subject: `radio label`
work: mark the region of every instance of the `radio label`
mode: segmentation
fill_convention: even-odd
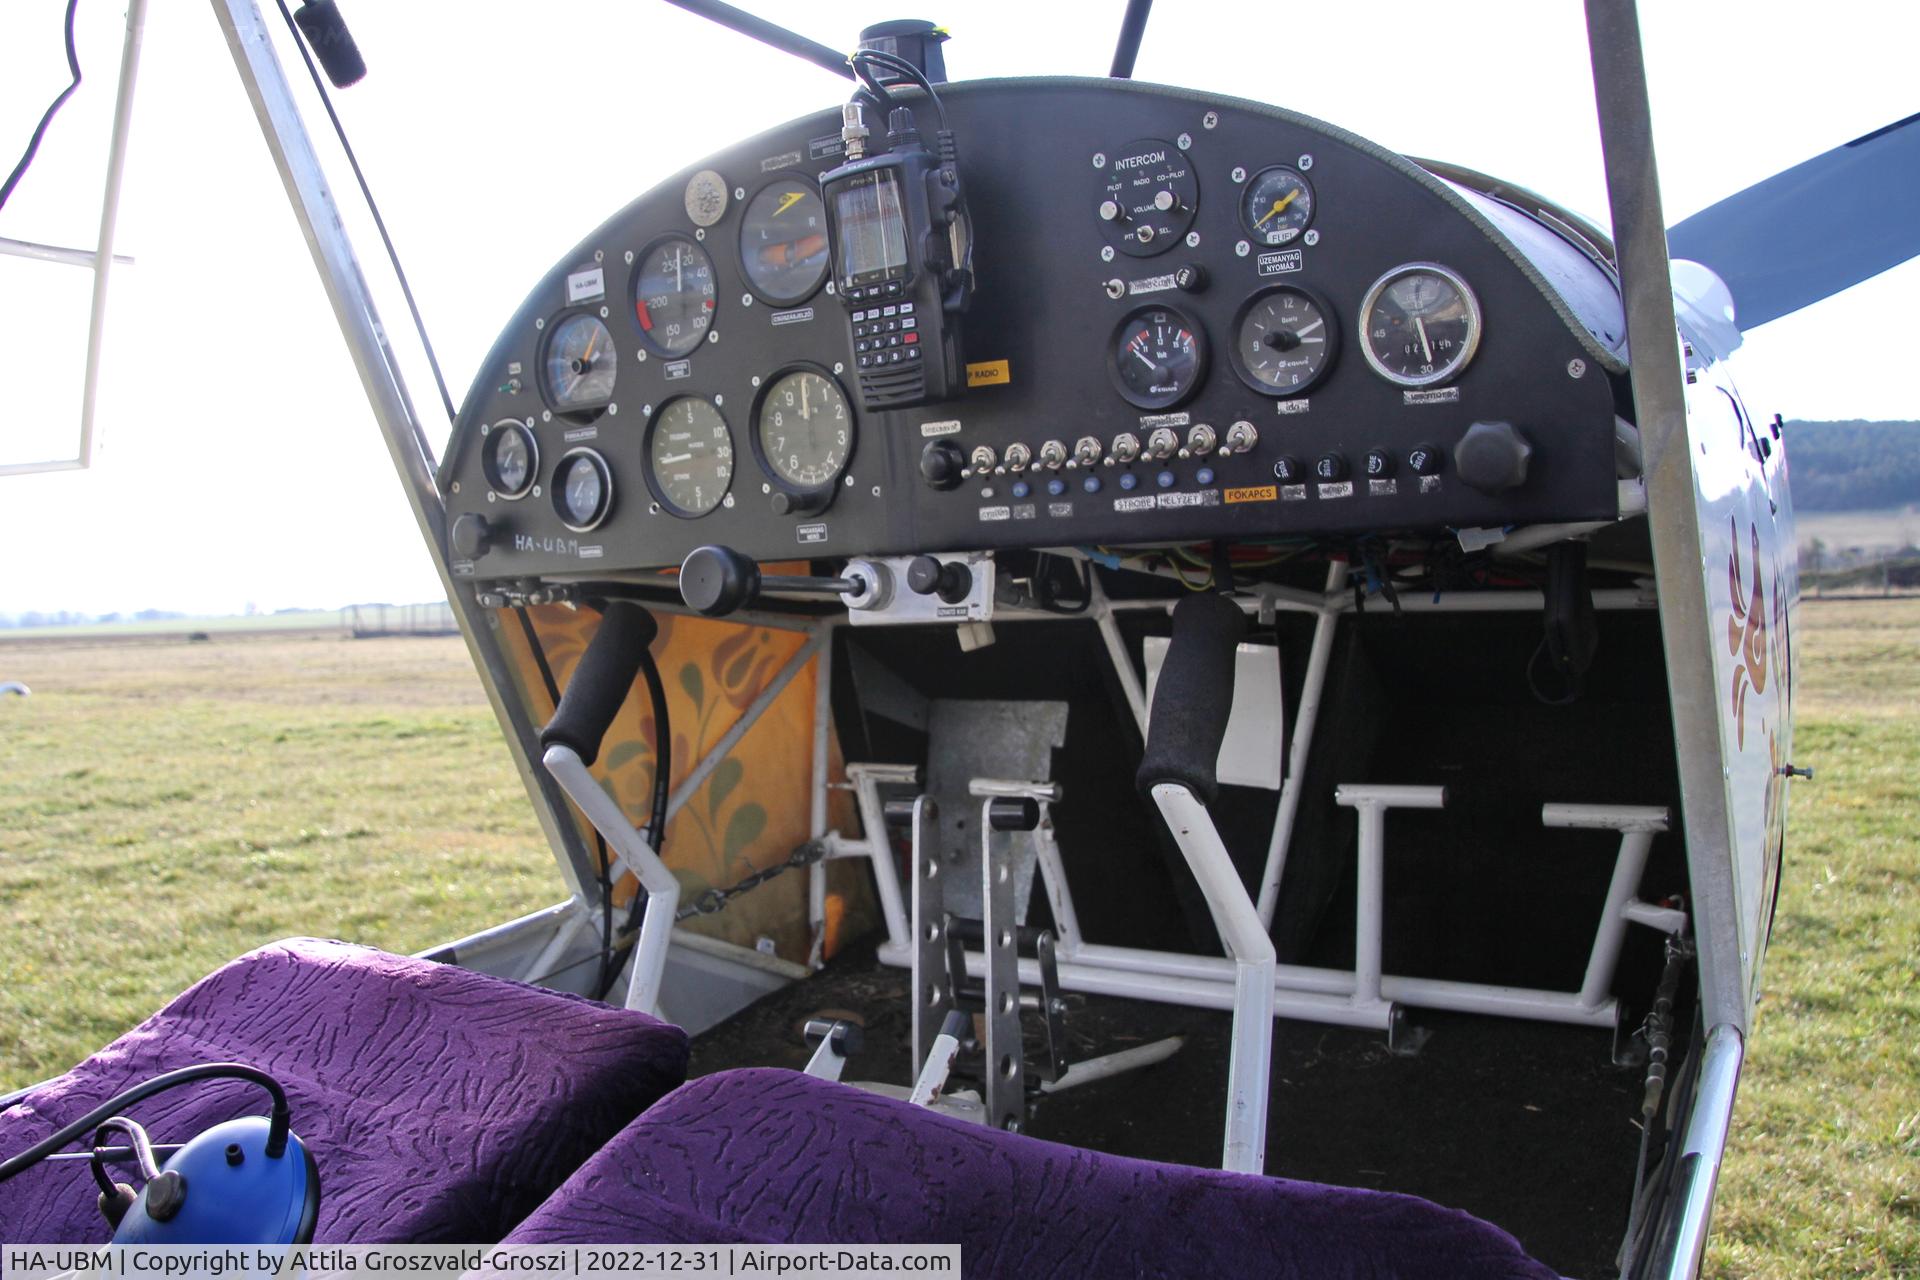
[[[1271,502],[1277,500],[1278,494],[1276,486],[1269,485],[1225,489],[1224,500],[1227,504],[1234,504],[1252,502]]]
[[[576,304],[605,295],[603,268],[595,267],[590,269],[569,274],[566,283],[568,304]]]
[[[797,542],[804,544],[819,544],[827,542],[829,534],[827,524],[822,522],[800,525],[796,527],[796,534]]]
[[[1449,403],[1458,402],[1460,398],[1460,389],[1456,386],[1452,387],[1421,389],[1408,389],[1403,392],[1403,404],[1410,405]]]
[[[1334,483],[1322,483],[1317,486],[1319,497],[1323,499],[1334,499],[1350,497],[1354,492],[1354,487],[1352,481],[1345,481]]]
[[[1303,252],[1299,249],[1290,249],[1284,251],[1260,254],[1257,260],[1258,274],[1262,277],[1298,272],[1303,269]]]

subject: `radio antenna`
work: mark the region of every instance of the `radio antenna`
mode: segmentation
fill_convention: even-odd
[[[1111,65],[1110,76],[1114,78],[1131,78],[1153,0],[1129,0]]]
[[[720,0],[667,0],[667,2],[742,34],[746,35],[845,78],[855,78],[844,53],[814,41]]]

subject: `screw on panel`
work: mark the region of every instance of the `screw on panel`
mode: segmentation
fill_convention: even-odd
[[[451,485],[451,491],[455,494],[460,493],[461,489],[460,482],[454,481]]]
[[[604,253],[601,249],[594,252],[594,262],[599,263],[604,261]]]
[[[1186,245],[1191,248],[1195,248],[1199,247],[1201,240],[1199,233],[1196,231],[1190,231],[1186,238]]]
[[[1107,159],[1104,153],[1096,152],[1092,158],[1093,167],[1096,169],[1104,169]]]
[[[734,190],[734,196],[736,200],[744,199],[745,195],[744,187],[736,187]]]
[[[1207,111],[1203,117],[1203,128],[1210,130],[1216,128],[1219,121],[1219,117],[1217,111]]]
[[[855,483],[855,478],[850,474],[845,477],[844,483],[848,487],[852,487]]]
[[[1231,172],[1231,180],[1237,184],[1244,182],[1247,176],[1247,170],[1242,166],[1236,165]]]
[[[1111,246],[1103,246],[1100,255],[1103,262],[1112,262],[1116,253]]]
[[[751,386],[758,387],[761,385],[762,379],[760,375],[753,375],[750,380]]]
[[[1303,243],[1309,246],[1316,245],[1320,239],[1320,232],[1316,229],[1312,229],[1305,232],[1302,237]]]
[[[1297,167],[1303,172],[1311,170],[1314,164],[1314,157],[1309,153],[1303,154],[1298,158]]]
[[[635,259],[635,254],[631,249],[624,253],[624,260],[626,264],[631,265]]]
[[[875,484],[870,491],[873,497],[877,498],[881,496],[881,486]]]
[[[644,348],[636,351],[636,360],[643,363],[647,360],[647,353]]]
[[[724,406],[724,395],[716,393],[713,399],[716,406]]]
[[[696,240],[703,241],[706,237],[706,228],[696,228],[694,232]]]
[[[1243,258],[1249,255],[1250,249],[1249,241],[1241,240],[1236,243],[1235,250],[1236,255]]]
[[[1570,378],[1578,379],[1583,377],[1587,369],[1587,365],[1584,359],[1576,358],[1570,360],[1565,368]]]
[[[610,314],[608,307],[604,305],[599,309],[599,314],[603,319],[608,317]]]
[[[841,362],[836,362],[833,367],[834,374],[840,374],[844,372],[844,364]]]
[[[753,296],[750,292],[742,295],[741,301],[743,306],[749,306],[753,305]]]
[[[731,509],[735,504],[734,496],[729,492],[722,498],[722,505],[726,508]]]
[[[536,318],[534,323],[536,330],[544,330],[545,321],[544,318]]]
[[[1183,151],[1190,149],[1192,145],[1192,139],[1190,133],[1182,132],[1176,139],[1176,144],[1179,149]]]
[[[708,344],[716,344],[720,339],[720,335],[718,329],[709,329],[707,338]]]

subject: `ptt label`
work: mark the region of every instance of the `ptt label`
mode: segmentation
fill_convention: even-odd
[[[800,525],[796,527],[796,540],[802,544],[820,544],[828,541],[828,527],[824,522]]]
[[[1271,502],[1277,500],[1278,494],[1275,485],[1232,488],[1224,490],[1224,501],[1228,504],[1235,504],[1253,502]]]
[[[993,385],[1002,385],[1010,383],[1010,364],[1008,360],[1000,360],[970,363],[966,367],[966,385],[971,388]]]
[[[1403,392],[1403,403],[1407,405],[1417,405],[1458,402],[1460,398],[1460,388],[1452,387],[1421,389],[1408,389]]]
[[[567,300],[569,304],[576,304],[605,295],[603,268],[597,267],[569,274],[567,278]]]
[[[1296,248],[1284,251],[1260,254],[1257,260],[1258,274],[1263,277],[1297,272],[1303,269],[1303,255],[1301,250]]]

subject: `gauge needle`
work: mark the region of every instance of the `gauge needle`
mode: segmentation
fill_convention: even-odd
[[[1424,358],[1429,365],[1433,359],[1433,355],[1429,338],[1422,318],[1416,316],[1416,327],[1421,339]]]
[[[675,465],[686,462],[691,460],[692,455],[690,453],[663,457],[659,460],[662,465]]]
[[[804,198],[805,191],[792,191],[783,193],[780,203],[773,212],[773,216],[780,215]]]
[[[589,343],[581,359],[583,372],[591,365],[594,349],[597,344],[598,329],[590,337]]]
[[[680,246],[676,246],[675,251],[676,285],[676,293],[684,292],[683,269],[683,250]]]
[[[1276,200],[1270,210],[1256,222],[1256,229],[1264,225],[1264,223],[1276,215],[1284,211],[1300,194],[1300,189],[1297,188],[1282,199]]]
[[[804,378],[801,382],[802,390],[802,419],[810,419],[810,400],[809,391],[810,385]]]

